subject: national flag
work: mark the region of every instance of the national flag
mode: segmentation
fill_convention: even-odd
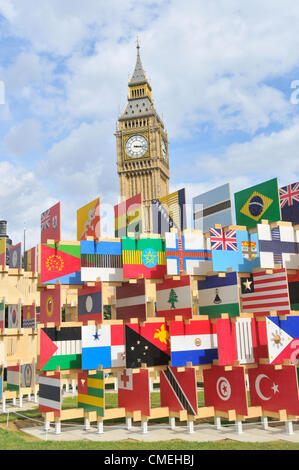
[[[6,238],[2,238],[1,240],[0,238],[0,266],[6,266]]]
[[[47,374],[40,373],[38,382],[39,384],[39,411],[44,413],[49,412],[54,412],[54,415],[58,417],[60,415],[62,407],[62,384],[61,375],[59,371],[50,376],[45,375]]]
[[[168,407],[170,412],[178,413],[182,410],[186,410],[188,415],[195,416],[198,414],[197,386],[195,368],[187,368],[183,371],[179,371],[175,368],[168,366],[166,370],[160,370],[160,387],[161,407]]]
[[[8,328],[21,328],[21,304],[16,304],[12,305],[9,305],[8,308]]]
[[[279,264],[287,269],[296,269],[299,265],[299,230],[291,226],[262,224],[257,225],[258,232],[260,256],[260,266],[263,268],[274,268],[276,264]]]
[[[213,406],[216,411],[222,411],[227,412],[230,410],[235,410],[236,414],[247,416],[248,414],[248,406],[245,377],[245,372],[243,367],[237,367],[233,366],[231,370],[225,370],[224,366],[213,365],[210,369],[203,369],[204,393],[205,406]]]
[[[126,412],[140,411],[142,416],[150,416],[150,398],[149,375],[148,369],[141,369],[133,372],[131,368],[127,368],[117,374],[118,382],[118,408],[125,408]]]
[[[114,207],[115,227],[115,237],[126,237],[130,232],[133,233],[138,234],[142,233],[142,197],[140,193],[124,201]]]
[[[253,329],[255,325],[253,327],[252,323],[256,320],[252,318],[244,318],[238,317],[235,322],[235,330],[237,353],[237,359],[241,364],[254,363],[255,361],[254,340],[255,338]]]
[[[34,247],[30,249],[24,252],[24,270],[28,272],[36,272],[36,247]]]
[[[262,219],[266,219],[270,222],[274,222],[281,219],[280,212],[278,186],[278,182],[277,178],[275,178],[256,185],[238,192],[234,194],[235,201],[236,219],[237,225],[245,225],[249,228],[255,227]]]
[[[128,321],[132,318],[137,318],[141,321],[144,321],[146,318],[146,308],[145,285],[145,279],[138,279],[136,284],[131,284],[128,282],[123,282],[121,286],[116,286],[116,318],[120,320]]]
[[[115,282],[123,280],[122,246],[120,240],[110,239],[111,240],[89,241],[81,241],[81,278],[83,282],[91,281],[95,281],[99,278],[103,281],[109,282],[110,281]]]
[[[272,274],[267,274],[266,271],[256,272],[253,273],[248,277],[241,278],[241,299],[242,311],[252,313],[255,315],[261,315],[266,316],[271,311],[276,311],[278,315],[286,314],[290,314],[290,305],[286,271],[283,267],[282,269],[274,269]]]
[[[6,328],[5,327],[5,302],[3,299],[0,303],[0,329]]]
[[[124,278],[138,278],[141,274],[143,278],[163,278],[166,274],[166,264],[165,241],[158,238],[145,238],[137,239],[128,237],[122,240],[123,273]]]
[[[172,228],[176,228],[180,232],[186,229],[186,205],[185,188],[177,191],[160,198],[152,201],[152,221],[153,225],[152,228],[153,233],[157,233],[163,236]]]
[[[58,366],[61,370],[76,369],[81,369],[82,359],[81,332],[81,326],[78,327],[74,326],[60,326],[59,330],[54,327],[41,328],[40,335],[40,370],[45,371],[55,371]]]
[[[124,330],[123,324],[117,325],[101,324],[98,329],[97,325],[86,325],[82,326],[82,370],[96,369],[99,367],[106,368],[121,367],[125,367],[125,353]]]
[[[179,315],[186,319],[192,317],[192,296],[190,280],[190,276],[180,276],[180,280],[166,279],[160,284],[156,284],[156,296],[157,314],[156,316],[165,318],[165,320],[174,320],[175,316]]]
[[[104,371],[98,371],[94,374],[90,374],[86,371],[78,372],[78,408],[82,407],[86,413],[87,412],[96,411],[97,416],[104,417],[105,405],[105,396]]]
[[[25,364],[21,365],[21,387],[26,388],[33,388],[33,387],[35,383],[35,368],[33,363],[27,363],[29,364]]]
[[[8,366],[7,369],[7,390],[19,392],[20,388],[21,381],[20,368],[20,364],[19,364],[15,366]]]
[[[171,351],[171,363],[172,367],[182,366],[186,366],[189,361],[192,365],[209,364],[213,362],[213,360],[218,358],[218,354],[217,333],[216,324],[212,324],[209,320],[191,320],[188,324],[183,321],[171,321],[169,327]]]
[[[170,358],[170,341],[168,329],[165,322],[146,322],[143,327],[139,324],[126,324],[125,329],[126,359],[126,368],[136,368],[141,367],[142,364],[146,364],[147,367],[163,365],[168,365]]]
[[[232,365],[236,359],[237,361],[237,349],[236,340],[235,323],[229,319],[223,318],[219,318],[216,322],[217,333],[218,355],[218,364],[222,366],[227,365]]]
[[[211,248],[213,250],[228,250],[237,251],[237,247],[236,230],[229,230],[225,232],[224,229],[220,228],[210,228],[210,232]]]
[[[23,327],[26,328],[35,328],[36,324],[36,310],[35,303],[31,304],[33,305],[24,305],[23,308]]]
[[[93,286],[85,286],[78,290],[78,321],[86,322],[89,320],[94,320],[98,323],[102,323],[102,283],[100,282]]]
[[[46,288],[40,291],[40,323],[47,324],[45,323],[53,322],[58,326],[61,322],[61,289],[60,285],[56,285],[54,289],[48,289]]]
[[[55,244],[41,244],[41,283],[50,284],[54,284],[58,281],[62,284],[82,284],[80,272],[81,270],[81,265],[80,242],[64,242],[63,244],[59,244],[57,248]]]
[[[291,308],[291,310],[299,310],[299,269],[298,271],[297,269],[296,274],[288,274],[288,281],[289,293]]]
[[[41,243],[47,243],[47,240],[52,240],[59,241],[61,237],[61,205],[59,201],[58,203],[53,206],[45,211],[41,215]]]
[[[22,268],[22,262],[21,247],[21,243],[17,243],[19,244],[13,246],[9,248],[9,267],[11,268],[18,269]]]
[[[194,231],[184,231],[182,235],[174,232],[165,233],[166,245],[167,275],[179,275],[184,270],[186,274],[193,275],[204,275],[213,270],[212,259],[212,253],[210,247],[210,241],[204,237],[203,231],[198,230]]]
[[[267,337],[268,349],[270,363],[275,364],[282,364],[285,359],[291,360],[292,364],[298,364],[299,348],[299,316],[289,316],[282,320],[280,317],[267,317],[266,320]]]
[[[230,184],[228,183],[204,193],[192,199],[193,210],[194,228],[197,229],[203,230],[203,232],[209,232],[210,228],[216,224],[220,224],[224,227],[231,225],[233,223],[232,218],[231,199]]]
[[[298,383],[297,380],[296,366],[292,365],[283,365],[281,369],[276,369],[274,365],[268,364],[259,364],[258,368],[249,368],[248,372],[251,406],[261,406],[263,411],[278,412],[281,410],[286,410],[286,415],[299,415]]]
[[[226,273],[226,277],[219,277],[218,275],[208,276],[203,280],[198,281],[199,303],[199,313],[202,315],[208,315],[212,318],[220,317],[222,313],[227,313],[231,316],[238,316],[240,312],[239,299],[239,291],[237,273],[235,272]]]
[[[299,182],[297,182],[292,184],[285,186],[279,189],[280,204],[281,210],[281,219],[285,221],[290,221],[294,225],[299,224]]]
[[[258,238],[257,233],[250,233],[246,230],[235,229],[234,244],[237,250],[229,249],[212,249],[212,257],[213,267],[212,271],[219,272],[225,272],[231,269],[237,272],[251,272],[253,268],[256,268],[260,266],[259,261],[259,257]],[[217,229],[211,229],[211,233],[216,230]]]
[[[100,226],[100,198],[97,198],[84,206],[77,210],[77,240],[85,240],[89,236],[96,238],[99,238],[101,233]]]

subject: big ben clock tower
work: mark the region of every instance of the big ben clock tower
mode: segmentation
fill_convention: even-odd
[[[151,232],[151,218],[150,213],[152,200],[168,195],[169,166],[168,147],[168,138],[162,121],[155,109],[152,95],[152,91],[141,62],[139,42],[137,40],[137,58],[134,72],[128,84],[128,102],[124,112],[118,119],[118,127],[116,132],[117,150],[117,167],[120,184],[120,197],[127,199],[139,193],[142,195],[142,202],[145,209],[144,231]]]

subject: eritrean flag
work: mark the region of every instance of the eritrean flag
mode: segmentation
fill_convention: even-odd
[[[161,239],[148,238],[144,238],[137,240],[134,238],[127,237],[122,240],[123,274],[124,278],[137,278],[141,275],[145,278],[152,278],[156,279],[163,278],[167,274],[166,263],[165,241]]]
[[[54,284],[58,281],[62,284],[82,284],[80,271],[81,269],[81,255],[80,242],[65,242],[57,246],[54,244],[41,244],[41,283]]]

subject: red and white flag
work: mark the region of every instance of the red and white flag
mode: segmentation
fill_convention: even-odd
[[[137,284],[131,284],[127,282],[122,285],[123,286],[116,287],[116,318],[121,319],[127,321],[131,318],[137,318],[140,320],[146,320],[146,308],[145,287],[145,283],[144,279],[137,280]]]
[[[260,365],[256,368],[249,368],[248,373],[250,389],[250,398],[252,406],[261,406],[263,410],[277,412],[280,410],[286,410],[287,414],[294,415],[299,415],[299,406],[298,387],[296,366],[292,365],[282,366],[282,369],[275,369],[275,365]]]
[[[229,371],[225,371],[224,366],[213,366],[209,369],[203,369],[204,387],[204,392],[205,406],[214,406],[215,410],[224,411],[235,410],[237,414],[248,416],[248,407],[244,367],[234,367]]]
[[[192,316],[192,301],[190,280],[190,276],[181,276],[179,280],[169,279],[165,279],[161,284],[157,284],[156,287],[157,316],[166,318],[164,320],[174,320],[175,316],[179,315],[186,319],[191,318]]]
[[[183,371],[179,371],[175,368],[171,367],[167,367],[167,369],[160,371],[160,384],[161,406],[164,407],[168,407],[170,412],[178,412],[185,409],[189,415],[197,416],[198,412],[197,388],[196,379],[195,368],[191,367],[187,368]]]
[[[277,315],[290,314],[290,305],[286,269],[275,269],[272,274],[267,274],[265,271],[253,273],[249,278],[241,278],[241,288],[242,292],[241,297],[242,307],[242,311],[252,313],[255,315],[261,315],[266,316],[271,311],[277,311]]]
[[[149,371],[146,369],[140,369],[133,373],[132,369],[125,369],[121,372],[119,372],[117,376],[118,380],[118,407],[122,408],[123,406],[128,412],[141,411],[141,415],[146,416],[150,416],[150,399],[149,376]]]

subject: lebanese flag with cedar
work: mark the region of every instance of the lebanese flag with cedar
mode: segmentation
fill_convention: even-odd
[[[166,318],[164,320],[175,320],[175,316],[180,315],[185,319],[192,318],[192,300],[191,293],[190,276],[181,276],[179,280],[175,280],[171,278],[165,280],[160,284],[156,284],[157,297],[156,295],[157,309],[157,316]]]
[[[214,406],[215,410],[226,412],[230,410],[235,410],[237,414],[247,416],[248,414],[248,407],[244,367],[234,367],[230,370],[225,370],[225,366],[217,366],[213,365],[210,369],[203,370],[205,406]]]

